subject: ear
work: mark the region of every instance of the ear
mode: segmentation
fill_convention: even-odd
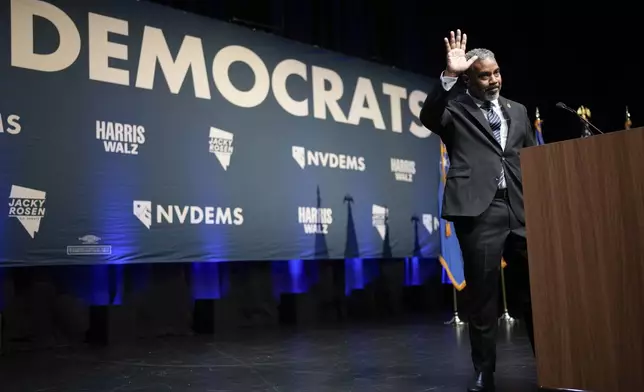
[[[469,84],[470,79],[468,74],[466,73],[462,73],[461,76],[461,78],[464,84],[467,85]]]

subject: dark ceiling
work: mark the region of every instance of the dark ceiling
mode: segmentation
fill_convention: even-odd
[[[470,47],[488,47],[496,52],[504,77],[504,95],[523,103],[530,109],[539,108],[544,119],[544,132],[547,142],[579,136],[579,122],[566,113],[554,108],[557,101],[562,101],[573,107],[584,105],[591,108],[595,124],[606,131],[623,129],[625,105],[629,105],[635,126],[644,125],[644,106],[638,92],[644,85],[640,69],[638,44],[643,35],[638,29],[639,19],[636,12],[621,8],[607,8],[605,3],[594,8],[586,4],[583,9],[540,3],[507,3],[513,6],[505,9],[498,3],[474,3],[469,7],[461,3],[434,2],[426,0],[147,0],[182,10],[263,30],[291,39],[429,76],[437,76],[444,66],[444,48],[442,39],[450,29],[463,28],[470,34]]]

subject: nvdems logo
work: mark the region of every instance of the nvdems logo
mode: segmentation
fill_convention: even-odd
[[[226,170],[229,166],[234,149],[233,144],[233,133],[228,132],[211,126],[209,134],[209,152],[215,155],[224,170]]]
[[[198,206],[160,205],[156,205],[156,211],[153,211],[153,206],[151,201],[134,200],[133,203],[133,214],[146,228],[150,229],[153,224],[185,224],[196,225],[200,224],[213,225],[233,225],[238,226],[243,224],[244,220],[242,208],[202,207]]]
[[[142,223],[146,226],[146,228],[150,229],[152,222],[152,205],[151,201],[143,201],[135,200],[133,203],[133,213],[139,220]]]
[[[139,155],[139,147],[145,143],[146,139],[144,127],[139,125],[125,124],[115,122],[103,121],[96,121],[96,139],[103,142],[104,148],[106,152],[128,155]]]
[[[332,209],[328,208],[304,207],[298,207],[298,221],[303,227],[305,234],[328,234],[329,227],[333,222]]]
[[[297,146],[292,146],[292,156],[296,163],[304,170],[307,166],[313,166],[337,169],[359,171],[365,171],[366,167],[364,157],[352,156],[319,151],[307,150],[303,147]]]
[[[39,230],[41,222],[45,215],[46,209],[45,210],[46,193],[39,190],[13,185],[10,192],[9,199],[9,210],[8,217],[17,219],[28,233],[32,239]]]

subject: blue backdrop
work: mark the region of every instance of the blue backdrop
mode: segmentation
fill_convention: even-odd
[[[72,1],[2,0],[0,31],[0,77],[5,93],[0,98],[0,197],[7,197],[5,218],[0,220],[0,263],[14,264],[364,258],[420,256],[436,258],[440,249],[437,213],[439,139],[417,121],[428,84],[422,77],[343,56],[240,27],[146,3],[126,0],[97,3]]]

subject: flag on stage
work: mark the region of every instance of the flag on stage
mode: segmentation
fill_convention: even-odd
[[[631,128],[632,124],[629,111],[628,108],[628,106],[626,106],[626,116],[625,125],[625,129],[628,130]]]
[[[589,109],[583,106],[580,106],[577,111],[577,114],[582,118],[586,120],[591,117],[591,113]],[[581,137],[583,138],[592,136],[592,133],[587,123],[583,122],[583,128]]]
[[[453,229],[451,222],[441,218],[440,224],[441,246],[441,250],[439,260],[444,269],[444,276],[447,275],[448,281],[444,279],[443,282],[453,284],[456,289],[460,291],[466,286],[465,281],[463,267],[463,262],[460,245]],[[439,216],[442,214],[442,205],[444,190],[446,183],[446,176],[449,169],[449,158],[445,146],[441,140],[440,147],[441,152],[440,157],[440,167],[441,181],[438,194]]]
[[[450,283],[459,291],[464,289],[466,285],[464,274],[463,260],[460,245],[454,231],[452,222],[446,220],[442,218],[440,219],[441,250],[439,260],[443,268],[442,283]],[[446,183],[446,176],[449,169],[449,158],[445,146],[441,140],[440,145],[441,152],[440,157],[440,167],[441,181],[438,192],[439,216],[442,216],[442,205],[444,190]],[[501,267],[505,268],[507,264],[503,257],[501,260]]]
[[[541,145],[545,144],[542,133],[542,126],[541,128],[542,120],[540,119],[540,115],[538,107],[536,109],[536,117],[534,125],[535,127],[535,134],[537,145]]]

